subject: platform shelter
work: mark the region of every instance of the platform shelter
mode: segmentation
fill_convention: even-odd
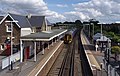
[[[44,54],[44,50],[47,46],[48,50],[49,48],[50,43],[53,47],[54,41],[56,44],[56,41],[58,41],[61,35],[62,35],[66,32],[68,31],[65,29],[56,29],[54,30],[48,31],[44,31],[37,33],[33,33],[29,35],[23,36],[20,38],[20,48],[21,54],[20,58],[21,60],[19,61],[23,62],[24,59],[27,59],[31,57],[32,55],[34,57],[34,61],[38,60],[36,59],[37,57],[36,56],[38,52],[42,51],[42,54]]]

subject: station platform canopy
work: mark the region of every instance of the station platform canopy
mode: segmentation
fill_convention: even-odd
[[[95,40],[98,41],[102,41],[100,42],[104,41],[103,42],[107,41],[111,42],[111,40],[105,36],[101,36],[100,39]]]
[[[58,36],[59,36],[64,33],[68,31],[65,29],[56,29],[54,30],[48,31],[44,31],[36,33],[34,33],[29,35],[23,36],[19,39],[21,40],[26,41],[49,41]]]
[[[102,38],[100,37],[104,35],[100,33],[96,33],[93,37],[94,41],[95,40]]]

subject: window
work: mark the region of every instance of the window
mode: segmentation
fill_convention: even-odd
[[[12,25],[6,25],[6,32],[11,32],[12,31],[11,26]]]

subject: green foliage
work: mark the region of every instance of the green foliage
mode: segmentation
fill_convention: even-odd
[[[120,43],[120,39],[118,39],[117,42]]]
[[[108,32],[104,30],[104,34],[114,42],[116,42],[120,43],[120,35],[118,35],[113,32]]]
[[[100,22],[95,19],[90,19],[89,22],[95,24],[93,25],[98,25],[96,24]]]
[[[119,37],[115,35],[113,38],[113,41],[116,42],[118,41]]]
[[[80,20],[76,20],[75,22],[76,26],[76,28],[82,28],[83,26],[82,22]]]
[[[114,32],[110,32],[108,33],[111,37],[115,37],[115,36]]]
[[[118,46],[114,46],[110,49],[112,49],[111,53],[114,53],[115,57],[115,61],[117,61],[117,57],[119,53],[120,55],[120,47]]]
[[[118,46],[113,46],[111,49],[113,50],[110,52],[120,54],[120,47]]]
[[[101,31],[100,29],[95,29],[95,34],[98,33],[102,32]]]
[[[118,27],[114,25],[115,26],[112,26],[110,31],[115,32],[113,33],[118,33],[119,31]]]
[[[107,32],[106,30],[106,35],[109,37],[115,37],[115,36],[114,32]]]

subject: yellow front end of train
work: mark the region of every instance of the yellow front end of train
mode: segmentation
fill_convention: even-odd
[[[72,41],[72,35],[70,34],[65,34],[64,39],[64,43],[67,44],[71,43]]]

